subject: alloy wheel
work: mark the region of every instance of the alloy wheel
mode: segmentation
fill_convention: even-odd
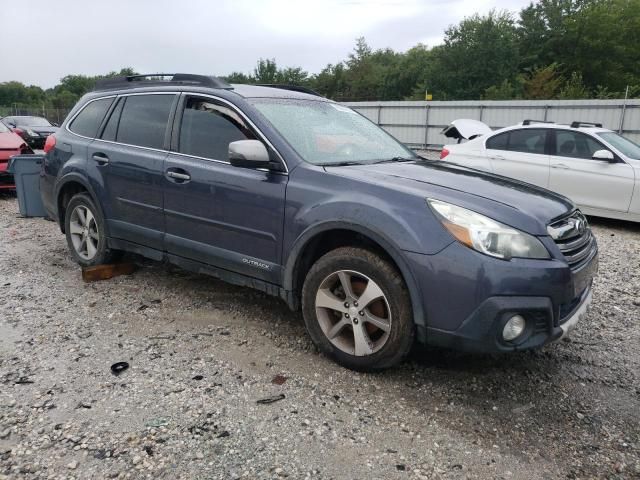
[[[79,205],[74,208],[71,214],[69,227],[71,240],[76,253],[84,260],[90,260],[94,258],[98,250],[99,235],[98,226],[95,217],[89,208],[84,205]]]
[[[315,303],[316,313],[320,327],[327,338],[334,346],[346,353],[357,356],[365,356],[373,354],[382,348],[388,340],[392,323],[391,312],[387,298],[378,284],[364,274],[350,270],[340,270],[329,275],[322,281],[316,294]]]

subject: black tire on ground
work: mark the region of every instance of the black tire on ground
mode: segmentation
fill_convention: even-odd
[[[353,247],[341,247],[326,254],[316,261],[309,271],[304,282],[302,293],[302,309],[306,328],[317,347],[325,354],[347,368],[359,371],[373,371],[385,369],[398,364],[407,356],[414,342],[415,328],[409,292],[401,275],[391,263],[379,255],[366,249]],[[337,347],[329,340],[323,331],[316,310],[316,295],[324,280],[336,272],[345,270],[357,272],[365,275],[379,286],[387,300],[391,316],[391,328],[386,341],[380,349],[368,355],[358,356],[348,353]]]
[[[108,249],[107,240],[105,233],[105,222],[100,210],[96,206],[93,199],[85,192],[74,195],[66,206],[64,223],[67,242],[70,252],[74,260],[79,264],[86,267],[110,263],[121,256],[121,252],[117,250]],[[90,211],[95,220],[98,235],[96,253],[92,258],[86,259],[79,255],[74,246],[71,236],[71,231],[70,224],[73,211],[79,206],[84,207]]]

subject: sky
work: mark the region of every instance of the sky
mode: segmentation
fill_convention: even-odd
[[[259,58],[275,58],[279,67],[300,67],[311,73],[316,73],[329,63],[337,63],[345,59],[354,46],[356,37],[363,36],[373,49],[389,47],[401,52],[419,43],[433,46],[442,42],[446,28],[475,13],[485,14],[492,9],[518,11],[531,0],[178,0],[36,0],[24,1],[0,0],[0,20],[4,42],[0,49],[0,82],[15,80],[49,89],[67,74],[98,75],[129,66],[142,73],[190,73],[223,75],[236,71],[251,73]]]

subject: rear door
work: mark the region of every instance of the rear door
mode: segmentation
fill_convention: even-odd
[[[162,251],[164,230],[162,182],[164,162],[167,154],[170,137],[169,121],[173,114],[178,95],[173,93],[146,93],[121,96],[113,108],[100,136],[89,145],[88,162],[92,180],[101,193],[101,200],[110,236],[153,248]]]
[[[172,149],[176,150],[166,158],[164,170],[164,208],[166,229],[165,248],[169,253],[275,283],[279,282],[281,269],[280,247],[282,240],[285,192],[288,176],[283,173],[234,167],[228,161],[229,142],[247,139],[262,139],[238,110],[223,100],[204,96],[184,95],[177,114]]]
[[[487,155],[495,173],[527,182],[536,185],[547,188],[549,184],[549,156],[547,152],[549,129],[520,129],[512,130],[495,135],[487,139],[485,145]]]
[[[615,163],[592,159],[593,153],[599,150],[610,150],[596,139],[579,131],[558,129],[554,131],[553,154],[551,158],[551,171],[549,188],[570,198],[581,207],[619,212],[628,212],[634,187],[634,175],[633,168],[613,154],[616,159]]]

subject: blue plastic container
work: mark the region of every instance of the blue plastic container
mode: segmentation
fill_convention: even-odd
[[[26,154],[24,155],[17,155],[10,158],[8,166],[8,172],[13,174],[15,182],[19,206],[20,215],[24,217],[48,217],[41,198],[39,184],[39,179],[44,156],[36,154]]]

